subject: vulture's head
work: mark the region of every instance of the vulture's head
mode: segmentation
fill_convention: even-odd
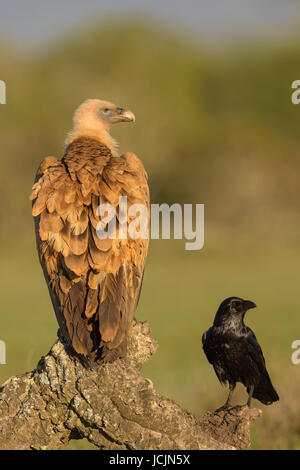
[[[88,99],[79,106],[75,112],[73,119],[73,128],[66,141],[67,145],[78,137],[87,136],[98,139],[112,150],[116,147],[116,143],[110,135],[109,130],[113,124],[124,122],[135,122],[135,115],[129,110],[117,106],[107,101],[96,99]]]

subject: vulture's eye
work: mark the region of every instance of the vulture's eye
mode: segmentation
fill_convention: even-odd
[[[112,111],[111,108],[101,108],[99,112],[99,115],[101,119],[109,119],[111,116]]]

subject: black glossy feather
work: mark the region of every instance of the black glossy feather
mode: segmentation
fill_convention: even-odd
[[[268,405],[279,399],[278,395],[272,384],[266,368],[265,361],[262,351],[253,331],[244,324],[244,317],[247,310],[256,306],[253,302],[244,300],[237,297],[230,297],[222,302],[216,314],[213,326],[203,335],[202,340],[203,348],[208,360],[213,366],[220,383],[228,383],[233,390],[237,382],[243,383],[249,394],[249,405],[252,396],[263,403]]]

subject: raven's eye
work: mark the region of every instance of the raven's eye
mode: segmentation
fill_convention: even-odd
[[[232,307],[235,308],[239,308],[241,305],[242,304],[241,301],[233,301],[232,303]]]

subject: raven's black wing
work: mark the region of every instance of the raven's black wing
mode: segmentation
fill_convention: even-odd
[[[248,348],[248,353],[252,359],[255,363],[260,372],[262,372],[266,371],[265,362],[265,361],[262,350],[259,344],[253,331],[248,327],[247,328],[247,334],[246,339]]]
[[[222,384],[226,383],[227,379],[226,374],[222,365],[222,359],[218,350],[218,341],[213,333],[213,327],[211,327],[203,334],[202,339],[202,343],[204,352],[210,364],[212,364],[216,374],[219,380]]]
[[[208,360],[212,365],[213,363],[213,359],[210,342],[211,342],[211,332],[212,328],[210,328],[203,334],[202,339],[202,343],[203,349]]]
[[[273,386],[270,378],[266,368],[265,361],[261,348],[252,330],[247,327],[247,332],[248,334],[246,339],[247,343],[247,350],[249,355],[256,365],[258,369],[259,373],[259,379],[256,384],[253,393],[253,397],[259,400],[263,403],[267,405],[279,400],[279,396]],[[249,393],[249,386],[247,390]]]

